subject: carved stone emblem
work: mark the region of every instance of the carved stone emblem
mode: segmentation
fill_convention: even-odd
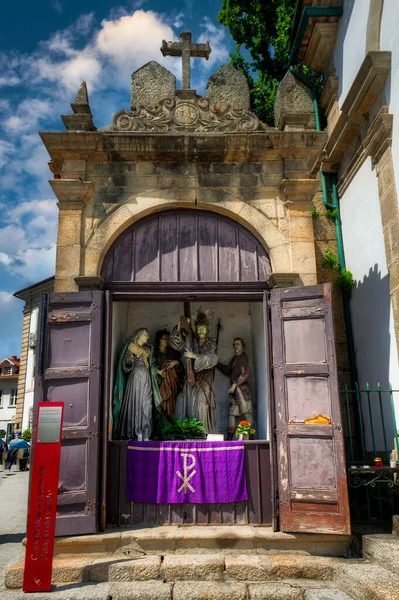
[[[193,125],[198,118],[199,114],[197,109],[191,104],[187,103],[183,103],[176,107],[174,114],[175,122],[180,125]]]
[[[245,109],[233,109],[229,106],[222,109],[212,105],[208,98],[196,96],[192,99],[166,98],[153,107],[135,106],[131,111],[123,110],[114,115],[113,124],[106,130],[125,132],[146,132],[150,131],[157,132],[185,131],[196,132],[223,132],[227,133],[256,131],[265,128],[254,114]]]

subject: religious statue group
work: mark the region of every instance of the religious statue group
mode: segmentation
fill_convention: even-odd
[[[209,329],[212,313],[198,308],[193,319],[194,329],[189,319],[182,317],[171,333],[165,329],[157,331],[154,345],[149,344],[149,334],[147,328],[139,328],[126,341],[119,358],[113,397],[113,438],[124,440],[132,439],[149,440],[167,417],[194,418],[202,422],[207,433],[216,433],[216,399],[214,387],[214,373],[216,367],[230,379],[229,398],[229,415],[228,436],[232,438],[240,420],[253,421],[253,413],[251,391],[248,384],[249,370],[244,341],[240,338],[233,338],[234,355],[228,365],[222,365],[218,360],[216,340],[209,338]]]

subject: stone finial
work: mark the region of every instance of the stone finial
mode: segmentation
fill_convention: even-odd
[[[71,106],[73,113],[72,115],[61,115],[61,117],[67,130],[90,131],[94,131],[96,129],[93,123],[91,110],[89,104],[88,92],[86,82],[82,81],[75,99]]]
[[[276,128],[283,131],[294,131],[311,129],[315,129],[315,124],[312,94],[311,90],[301,81],[288,70],[278,87],[274,106],[275,122]]]
[[[249,110],[250,106],[250,95],[248,82],[246,76],[241,72],[236,69],[230,64],[226,63],[219,68],[209,79],[206,90],[206,95],[213,106],[223,110],[229,106],[234,110]]]
[[[131,79],[131,108],[142,106],[146,108],[151,108],[156,105],[161,101],[167,98],[174,98],[176,90],[176,77],[170,72],[156,61],[151,61],[133,73]]]
[[[88,93],[87,89],[87,85],[85,81],[82,81],[74,102],[71,105],[73,112],[77,114],[83,114],[81,113],[91,114],[89,103]]]

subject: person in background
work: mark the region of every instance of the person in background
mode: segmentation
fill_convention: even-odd
[[[3,430],[0,430],[0,465],[2,462],[3,458],[3,454],[7,452],[7,444],[5,440],[6,434],[7,433]]]
[[[15,435],[14,439],[10,441],[9,449],[12,450],[13,448],[17,449],[24,448],[24,458],[20,460],[19,465],[19,469],[23,472],[26,468],[26,466],[29,455],[30,444],[23,439],[21,431],[16,431],[14,435]]]

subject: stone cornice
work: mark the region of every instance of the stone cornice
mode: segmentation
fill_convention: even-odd
[[[320,99],[320,103],[323,108],[328,112],[329,107],[331,103],[337,95],[338,89],[338,77],[335,75],[330,75],[327,79],[323,92]]]
[[[368,156],[371,156],[373,162],[377,163],[387,148],[391,144],[392,138],[393,115],[388,113],[388,106],[383,106],[370,127],[366,136],[362,143],[357,150],[339,183],[338,188],[339,195],[342,195],[346,190],[356,174]]]
[[[290,204],[294,205],[293,208],[300,204],[304,204],[307,208],[311,209],[311,202],[314,195],[320,187],[320,183],[318,179],[282,179],[281,190],[287,201],[288,209]]]
[[[83,207],[86,201],[91,198],[93,191],[93,187],[91,181],[84,181],[69,179],[55,179],[49,181],[59,202],[60,209],[78,209]]]
[[[102,290],[104,285],[104,280],[102,276],[79,276],[75,277],[75,281],[78,287],[79,291],[96,290]]]
[[[307,48],[305,57],[303,61],[312,70],[319,73],[323,72],[331,54],[334,48],[337,36],[338,26],[338,21],[333,22],[315,22],[313,29]]]
[[[370,110],[373,106],[378,96],[383,89],[391,66],[391,52],[377,52],[373,51],[367,54],[341,108],[341,114],[331,134],[325,147],[326,156],[325,161],[326,166],[334,166],[341,161],[343,156],[352,145],[359,132],[362,125]]]
[[[310,169],[319,155],[327,138],[326,132],[307,131],[285,132],[271,130],[262,132],[229,134],[207,133],[176,133],[158,134],[154,133],[72,132],[49,132],[40,134],[43,141],[51,157],[59,165],[66,159],[82,159],[105,163],[112,159],[136,162],[141,160],[184,161],[247,162],[269,160],[280,160],[285,158],[306,159]]]
[[[298,273],[280,273],[272,273],[268,278],[267,282],[271,288],[275,289],[276,288],[282,288],[291,287],[302,286],[303,284]]]

